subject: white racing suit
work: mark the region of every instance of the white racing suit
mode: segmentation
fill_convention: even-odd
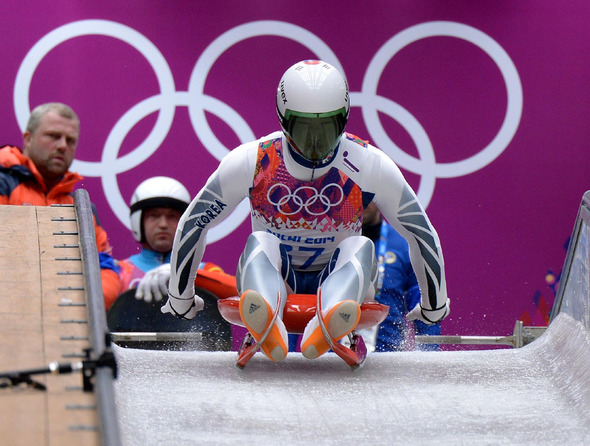
[[[276,132],[261,139],[239,146],[226,156],[184,213],[178,225],[171,257],[172,270],[169,286],[169,304],[174,308],[179,301],[188,302],[193,298],[195,277],[205,249],[207,231],[226,217],[245,198],[250,198],[252,233],[249,237],[237,268],[238,291],[257,290],[275,309],[279,292],[283,308],[288,292],[315,293],[321,284],[322,308],[326,309],[344,299],[355,299],[359,304],[375,295],[376,268],[373,242],[361,235],[363,209],[373,200],[384,216],[408,242],[411,260],[421,289],[421,306],[435,322],[447,315],[447,298],[443,259],[438,236],[412,190],[394,162],[381,151],[356,137],[345,133],[333,157],[317,168],[290,149],[282,132]]]

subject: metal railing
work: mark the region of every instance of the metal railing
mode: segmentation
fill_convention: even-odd
[[[106,356],[111,357],[110,342],[107,338],[107,331],[106,314],[102,286],[98,253],[95,234],[92,206],[87,191],[83,189],[74,191],[74,202],[79,232],[80,249],[82,258],[85,281],[90,343],[91,347],[90,358],[99,361]],[[93,382],[95,395],[97,400],[97,408],[101,438],[103,446],[117,446],[121,444],[118,418],[114,394],[114,381],[117,368],[97,366],[94,370]]]
[[[590,190],[583,195],[570,240],[555,300],[550,317],[550,324],[561,311],[569,314],[584,325],[590,331]]]

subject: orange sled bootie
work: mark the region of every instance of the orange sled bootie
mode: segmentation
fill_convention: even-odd
[[[273,318],[273,311],[268,303],[258,292],[251,290],[247,290],[241,296],[239,304],[239,308],[240,316],[246,327],[258,343],[262,339],[269,326]],[[277,317],[273,326],[266,337],[262,342],[261,349],[271,360],[279,362],[284,360],[288,351],[288,335],[283,321]]]
[[[323,312],[323,319],[328,332],[334,341],[338,341],[353,330],[358,323],[361,313],[360,305],[355,300],[344,300]],[[325,353],[330,347],[319,325],[318,317],[316,314],[307,325],[304,331],[301,342],[301,351],[304,356],[309,359],[314,359]]]

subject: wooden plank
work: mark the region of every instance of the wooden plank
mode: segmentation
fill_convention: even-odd
[[[90,347],[89,341],[67,342],[62,338],[83,337],[88,334],[88,325],[85,302],[84,280],[83,276],[57,274],[61,272],[82,272],[83,267],[78,245],[77,226],[76,221],[60,220],[62,216],[75,217],[74,208],[46,207],[38,209],[37,214],[42,292],[44,350],[46,361],[79,362],[84,358],[72,356],[83,354],[83,350]],[[79,373],[48,377],[48,386],[51,390],[48,394],[48,427],[50,444],[79,444],[87,445],[98,444],[98,422],[96,412],[96,402],[93,394],[80,391],[83,376]],[[77,387],[77,391],[66,390]]]
[[[39,335],[42,331],[41,316],[39,250],[35,206],[0,206],[0,268],[1,274],[0,299],[2,303],[0,307],[0,323],[2,327],[0,334],[0,356],[2,363],[2,369],[25,368],[37,366],[43,351],[43,340]],[[27,345],[27,349],[15,349],[14,346],[21,342]]]
[[[0,276],[0,298],[4,304],[0,308],[0,323],[3,328],[0,339],[0,371],[19,370],[45,367],[52,361],[69,363],[82,361],[84,350],[89,347],[83,271],[78,245],[77,226],[73,207],[0,206],[0,247],[0,271],[11,271]],[[32,378],[47,385],[47,392],[42,392],[25,388],[0,390],[0,438],[12,445],[100,445],[94,394],[82,392],[82,374],[76,373],[61,375],[37,375]]]
[[[30,206],[0,206],[0,247],[0,269],[2,273],[0,289],[0,325],[3,329],[0,333],[0,370],[5,371],[38,367],[43,364],[44,356],[43,350],[39,255],[36,215],[35,208]],[[0,438],[8,439],[7,444],[21,445],[34,444],[40,445],[45,444],[45,433],[47,421],[46,398],[44,393],[22,387],[17,390],[11,389],[2,389],[0,396]],[[43,378],[38,381],[44,382]]]

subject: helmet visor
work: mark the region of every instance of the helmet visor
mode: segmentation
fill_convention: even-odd
[[[339,110],[327,113],[304,113],[287,110],[285,120],[287,125],[285,129],[295,149],[311,162],[322,161],[329,157],[334,151],[344,130],[347,119],[346,110],[343,108]]]

